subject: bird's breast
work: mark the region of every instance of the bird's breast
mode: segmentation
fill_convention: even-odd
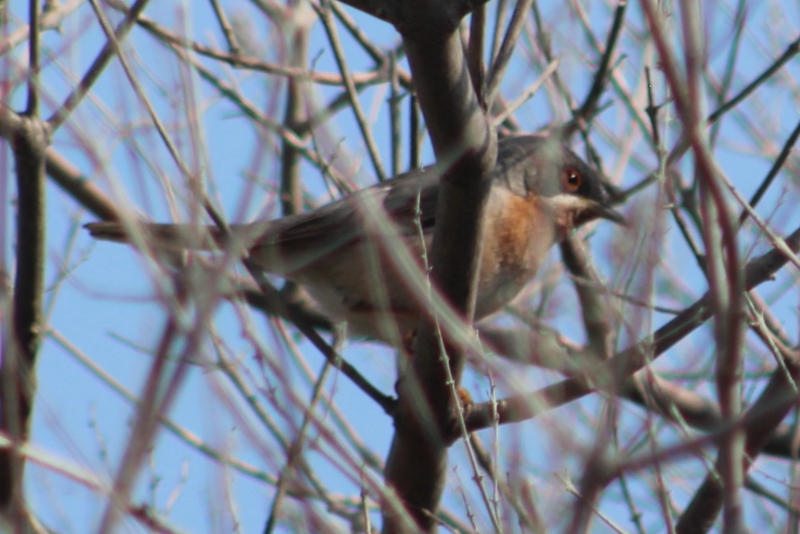
[[[508,304],[514,299],[533,277],[556,239],[556,233],[552,217],[535,194],[529,194],[524,198],[504,188],[494,187],[487,208],[487,220],[484,232],[484,243],[476,309],[476,320],[491,314]]]

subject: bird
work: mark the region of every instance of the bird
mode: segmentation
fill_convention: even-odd
[[[423,246],[430,247],[435,227],[440,175],[435,165],[412,170],[312,210],[276,219],[231,225],[224,231],[215,225],[201,229],[205,239],[198,238],[198,228],[183,224],[137,223],[144,237],[157,247],[210,249],[230,247],[232,238],[247,251],[250,262],[266,272],[300,284],[333,322],[346,322],[348,335],[395,344],[397,340],[413,332],[420,320],[421,306],[384,250],[374,245],[384,231],[365,216],[364,203],[382,207],[389,219],[395,223],[401,243],[387,242],[383,247],[405,246],[422,267]],[[556,138],[527,134],[500,139],[486,204],[474,319],[481,320],[511,303],[534,276],[551,247],[579,225],[602,218],[624,226],[625,218],[610,205],[610,198],[600,177],[583,160]],[[131,226],[116,222],[96,222],[85,225],[94,238],[127,243]]]

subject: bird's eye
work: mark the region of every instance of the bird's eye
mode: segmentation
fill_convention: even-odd
[[[582,178],[580,174],[575,170],[571,168],[566,168],[561,171],[561,178],[563,186],[568,192],[574,192],[580,187],[582,182]]]

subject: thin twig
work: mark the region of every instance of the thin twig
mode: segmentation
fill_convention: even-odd
[[[496,4],[495,21],[493,31],[492,45],[489,57],[489,64],[493,64],[497,56],[499,48],[501,44],[502,36],[502,31],[507,5],[507,0],[497,0]]]
[[[136,78],[125,57],[121,52],[120,44],[112,30],[105,16],[96,0],[89,0],[114,52],[117,56],[129,82],[143,105],[147,111],[155,127],[177,167],[181,170],[181,174],[189,183],[193,183],[196,179],[185,164],[176,147],[167,133],[166,129],[143,89]],[[144,3],[147,0],[139,0]]]
[[[192,50],[201,55],[227,63],[237,68],[246,69],[282,76],[308,79],[320,84],[342,86],[344,83],[340,74],[316,71],[311,73],[306,68],[299,69],[265,61],[257,58],[233,54],[186,39],[170,31],[144,15],[139,15],[136,21],[138,25],[169,46]],[[368,72],[351,74],[356,84],[375,84],[387,81],[387,73],[379,69]],[[128,7],[118,0],[105,0],[110,6],[122,12],[127,13]],[[401,77],[401,83],[405,78]]]
[[[659,106],[655,105],[651,75],[651,71],[649,66],[645,66],[645,71],[648,100],[648,104],[646,111],[651,123],[651,134],[654,147],[660,147],[660,134],[658,124],[658,114]]]
[[[85,74],[83,78],[64,102],[60,108],[55,111],[47,121],[54,131],[58,129],[82,100],[102,73],[112,57],[118,53],[120,43],[127,35],[148,3],[148,0],[137,0],[127,11],[123,20],[114,32],[112,39],[110,30],[107,30],[108,40]]]
[[[420,114],[416,96],[412,91],[409,100],[409,121],[410,125],[409,142],[410,146],[409,155],[409,169],[415,169],[420,167],[421,147],[422,137],[424,134],[420,127]]]
[[[469,41],[467,46],[466,55],[466,63],[468,68],[474,91],[478,98],[479,103],[485,107],[485,66],[483,58],[486,20],[486,6],[484,4],[477,7],[471,14],[470,23]]]
[[[39,31],[54,29],[58,29],[62,21],[85,2],[85,0],[69,0],[58,4],[57,8],[45,11],[40,18],[39,23]],[[24,41],[28,39],[30,32],[30,25],[23,25],[4,35],[0,42],[0,56],[4,56],[10,51]]]
[[[288,447],[286,464],[281,471],[267,521],[264,530],[264,534],[271,534],[277,524],[278,511],[286,494],[292,473],[301,454],[303,442],[314,410],[331,366],[330,362],[326,360],[312,391],[312,395],[304,414],[302,421],[295,438]],[[334,343],[333,350],[337,352],[339,343]]]
[[[505,106],[502,112],[495,116],[492,120],[492,124],[496,127],[503,123],[510,116],[522,105],[528,100],[533,97],[541,86],[558,68],[559,60],[555,59],[549,63],[545,69],[537,79],[527,87],[522,92],[515,100]]]
[[[610,360],[595,368],[588,369],[583,376],[571,378],[529,394],[512,397],[498,401],[499,423],[504,424],[530,419],[550,409],[578,399],[597,389],[604,389],[612,385],[624,383],[624,379],[648,364],[709,319],[713,314],[708,293],[663,326],[645,340],[613,356]],[[774,249],[752,260],[745,267],[745,289],[749,290],[771,278],[777,270],[783,267],[788,261],[783,253]],[[467,427],[470,432],[494,425],[489,403],[478,403],[470,406],[470,411],[467,415]],[[784,240],[792,251],[800,251],[800,227]]]
[[[5,308],[11,315],[2,345],[3,356],[0,368],[0,429],[8,433],[15,445],[0,450],[0,508],[10,523],[20,528],[30,523],[23,494],[23,475],[25,464],[18,447],[28,439],[36,387],[35,366],[41,340],[43,321],[46,227],[45,153],[50,141],[51,128],[39,118],[39,85],[40,9],[38,0],[29,0],[28,15],[31,29],[28,59],[31,71],[27,83],[27,96],[26,111],[20,116],[6,110],[14,125],[10,134],[17,186],[16,241],[17,254],[11,306]]]
[[[40,7],[39,0],[28,0],[30,27],[36,29],[29,34],[28,44],[28,55],[29,69],[27,83],[27,105],[25,113],[28,117],[37,117],[39,112],[39,86],[40,64],[40,45],[41,41],[40,22]]]
[[[616,8],[603,53],[591,87],[583,103],[575,113],[576,116],[585,121],[594,114],[594,111],[605,88],[607,76],[612,57],[620,34],[623,26],[627,4],[627,0],[618,0]]]
[[[333,350],[312,327],[307,324],[304,317],[297,314],[293,308],[281,301],[274,304],[283,308],[284,313],[332,365],[338,369],[368,396],[372,399],[387,413],[392,414],[395,408],[395,399],[382,393],[359,373],[356,369]],[[256,265],[252,264],[251,260],[245,258],[244,263],[250,273],[266,295],[277,295],[280,299],[280,294]]]
[[[191,359],[197,352],[205,334],[205,326],[215,306],[215,299],[210,299],[203,305],[199,305],[194,320],[185,322],[179,318],[186,312],[188,296],[185,281],[190,278],[177,272],[173,280],[175,291],[170,314],[165,323],[140,398],[142,399],[131,427],[129,440],[122,455],[109,498],[96,531],[100,534],[110,534],[119,520],[122,504],[128,500],[139,470],[157,429],[160,414],[167,413],[187,372]],[[180,338],[182,349],[175,359],[175,365],[169,365],[173,344]],[[190,325],[187,330],[183,325]]]
[[[237,56],[241,55],[241,48],[238,43],[235,33],[224,12],[219,3],[219,0],[209,0],[211,4],[216,17],[227,43],[229,51],[232,55]]]
[[[486,108],[491,109],[499,88],[500,83],[512,54],[531,4],[532,0],[517,0],[511,19],[499,51],[493,61],[486,81],[485,98]]]
[[[779,57],[750,83],[724,104],[720,106],[706,118],[706,123],[712,124],[729,111],[753,93],[758,87],[769,79],[800,51],[800,37],[787,46],[783,54]],[[669,165],[681,158],[689,146],[685,137],[682,137],[676,145],[671,151],[667,159]]]
[[[717,105],[722,105],[724,102],[733,80],[733,75],[737,57],[740,48],[742,35],[744,29],[746,0],[739,0],[734,21],[734,34],[721,84],[717,96]],[[710,131],[710,145],[714,147],[721,125],[721,121],[717,120],[713,124]]]
[[[490,455],[483,445],[477,433],[472,433],[469,437],[469,446],[472,450],[481,468],[491,479],[499,489],[504,499],[514,510],[520,525],[529,530],[536,532],[544,532],[539,514],[531,510],[526,509],[519,500],[518,496],[498,472]]]
[[[316,167],[329,173],[329,177],[342,187],[344,183],[339,173],[326,162],[322,161],[315,152],[307,147],[305,141],[279,122],[263,114],[251,103],[246,100],[232,87],[220,79],[180,47],[171,47],[177,56],[193,67],[200,77],[207,81],[233,103],[247,116],[263,127],[275,133],[288,143],[295,147],[304,158]]]
[[[391,155],[392,175],[395,176],[401,173],[401,153],[402,149],[401,128],[401,112],[400,101],[402,97],[399,93],[399,84],[397,76],[397,59],[394,51],[390,51],[390,68],[391,76],[389,106],[390,119],[391,151]]]
[[[362,109],[359,98],[342,49],[335,26],[330,7],[330,0],[322,0],[322,6],[316,10],[325,28],[339,68],[350,99],[350,104],[361,132],[363,140],[371,159],[378,180],[382,181],[387,178],[381,162],[379,153],[366,117]]]
[[[748,204],[751,209],[755,207],[780,171],[790,154],[800,135],[800,121],[797,125],[783,146],[778,156],[762,182],[751,198]],[[742,225],[746,219],[748,214],[748,210],[745,206],[742,211],[739,218],[739,224]]]
[[[780,56],[766,69],[736,95],[718,108],[708,116],[707,122],[713,123],[720,118],[723,114],[732,109],[751,94],[756,89],[770,78],[800,51],[800,37],[788,45],[784,53]]]

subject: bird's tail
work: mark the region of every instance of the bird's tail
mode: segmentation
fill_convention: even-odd
[[[146,241],[154,244],[159,247],[172,248],[187,248],[203,250],[209,250],[221,247],[226,241],[222,231],[216,226],[195,226],[184,224],[164,224],[146,223],[128,227],[118,222],[93,222],[84,226],[95,239],[127,243],[133,241],[130,235],[141,231],[141,237]]]

